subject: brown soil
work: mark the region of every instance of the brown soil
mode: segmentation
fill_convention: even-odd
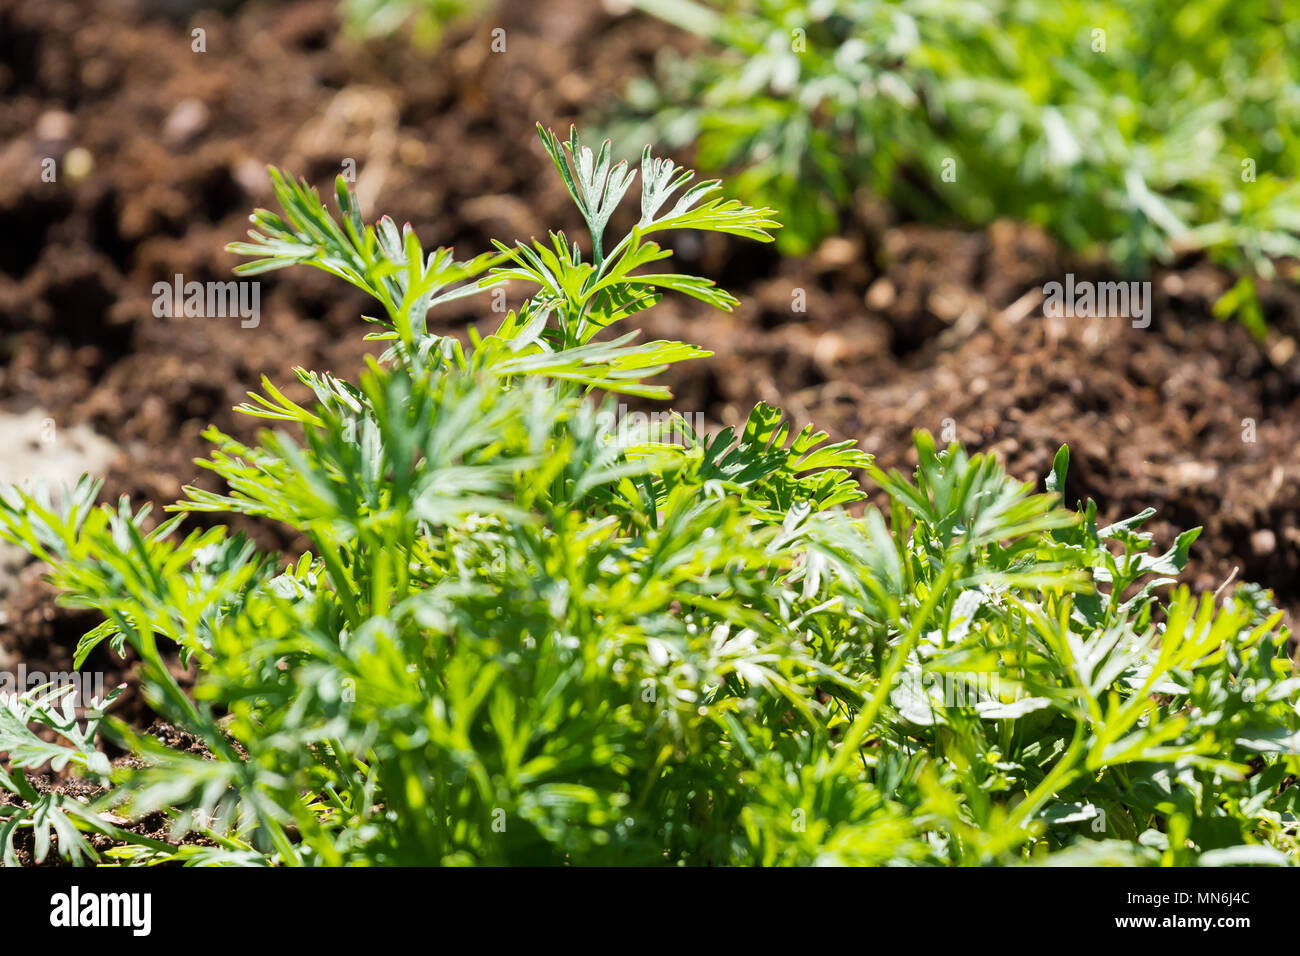
[[[345,160],[354,159],[366,214],[411,221],[427,245],[455,245],[461,256],[577,221],[535,140],[535,120],[559,129],[604,105],[666,45],[683,42],[668,28],[639,16],[615,16],[589,0],[503,0],[485,22],[448,33],[439,51],[409,49],[401,40],[361,45],[341,36],[328,0],[245,5],[232,14],[200,13],[181,21],[150,18],[126,0],[0,1],[0,410],[45,408],[62,424],[87,423],[122,448],[104,491],[167,503],[190,481],[212,487],[193,464],[208,424],[247,439],[257,424],[229,411],[264,374],[283,384],[296,364],[353,376],[362,361],[365,300],[323,274],[303,270],[263,277],[260,327],[241,329],[238,319],[154,318],[154,282],[226,279],[236,261],[222,245],[243,235],[249,210],[270,200],[263,164],[274,163],[326,186]],[[678,244],[686,265],[720,281],[743,299],[735,314],[717,314],[691,301],[667,302],[645,320],[649,334],[700,342],[718,355],[672,373],[676,407],[734,423],[760,398],[862,445],[887,467],[909,467],[912,429],[949,430],[973,449],[997,451],[1019,477],[1039,479],[1062,441],[1073,449],[1068,498],[1093,497],[1110,519],[1158,507],[1157,538],[1167,544],[1177,529],[1203,523],[1191,575],[1198,587],[1215,587],[1232,569],[1275,590],[1283,607],[1300,607],[1300,363],[1293,359],[1300,295],[1280,283],[1264,293],[1275,331],[1261,348],[1240,328],[1211,319],[1208,307],[1232,280],[1202,260],[1181,261],[1155,274],[1155,323],[1141,331],[1118,319],[1046,321],[1035,291],[1067,272],[1103,279],[1093,264],[1071,260],[1036,231],[1008,222],[970,233],[899,222],[865,197],[838,237],[805,260],[780,261],[771,248],[717,238]],[[60,669],[93,619],[58,607],[32,567],[0,627],[0,646],[35,668]],[[462,331],[483,314],[484,303],[470,300],[438,315],[446,330]],[[273,528],[247,527],[267,547],[293,545]],[[490,53],[491,28],[507,27],[508,52]],[[42,159],[57,160],[58,182],[42,182]],[[191,50],[191,29],[206,30],[206,53]],[[108,655],[91,666],[126,675]],[[147,724],[147,708],[127,701],[128,713]],[[792,310],[796,289],[806,292],[807,311]]]

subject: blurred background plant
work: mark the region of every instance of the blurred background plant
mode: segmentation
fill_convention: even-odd
[[[408,31],[413,41],[420,46],[433,47],[439,43],[443,32],[448,27],[471,18],[478,13],[485,13],[494,6],[492,0],[341,0],[341,9],[344,22],[349,29],[361,36],[372,37],[390,34],[399,30]]]
[[[906,217],[977,224],[1009,216],[1043,226],[1077,252],[1100,252],[1127,275],[1184,251],[1203,250],[1243,279],[1220,303],[1220,316],[1237,315],[1259,336],[1264,331],[1253,278],[1273,278],[1275,259],[1297,256],[1300,207],[1295,129],[1300,107],[1297,60],[1300,26],[1280,0],[1194,0],[1176,5],[1106,0],[898,0],[632,0],[635,6],[710,41],[707,49],[691,57],[663,49],[653,76],[633,81],[605,129],[622,145],[652,140],[677,148],[694,144],[696,164],[710,172],[731,172],[736,196],[775,207],[787,225],[779,240],[786,254],[802,254],[837,231],[856,191],[867,187],[890,201]]]

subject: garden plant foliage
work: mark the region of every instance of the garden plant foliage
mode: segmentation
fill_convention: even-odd
[[[560,231],[461,262],[386,219],[367,227],[342,179],[334,217],[306,184],[272,171],[281,213],[258,210],[241,274],[308,264],[370,293],[385,354],[355,382],[300,369],[314,401],[299,405],[267,380],[241,410],[268,423],[251,447],[212,429],[210,468],[228,489],[220,495],[191,488],[161,524],[128,503],[96,505],[98,485],[87,478],[59,498],[10,486],[0,493],[0,535],[46,561],[67,605],[95,610],[104,620],[80,641],[78,663],[100,642],[138,654],[140,686],[159,715],[204,743],[210,755],[177,752],[111,716],[111,701],[79,715],[58,689],[5,698],[0,709],[0,785],[16,797],[0,805],[0,847],[11,864],[20,845],[77,862],[224,864],[976,864],[1025,862],[1288,863],[1296,857],[1297,689],[1278,614],[1257,588],[1197,597],[1176,582],[1196,532],[1159,554],[1140,528],[1151,512],[1099,529],[1092,503],[1070,511],[1060,502],[1069,456],[1062,448],[1043,493],[1006,475],[996,460],[918,435],[916,475],[884,474],[863,453],[759,404],[742,429],[696,435],[683,420],[627,438],[609,428],[610,396],[667,397],[652,380],[667,364],[708,355],[685,342],[644,341],[621,326],[671,292],[729,309],[736,300],[703,278],[672,272],[663,243],[687,228],[769,241],[773,213],[741,204],[646,149],[639,168],[538,129],[587,229],[581,244]],[[531,298],[467,345],[426,329],[429,309],[509,280],[529,284]],[[313,543],[302,556],[265,555],[220,525],[184,531],[187,512],[251,516],[288,527]],[[96,803],[37,789],[29,775],[48,765],[104,786]],[[139,837],[130,822],[160,810],[172,821],[170,842]],[[641,215],[624,236],[607,236],[612,211],[629,196]],[[177,651],[198,673],[192,694],[181,689],[167,663]],[[95,745],[105,734],[137,759],[113,768]],[[886,510],[863,505],[862,471],[889,498]],[[98,832],[117,844],[103,854],[87,838]]]
[[[339,13],[347,29],[354,35],[365,38],[389,35],[401,31],[421,47],[432,48],[438,45],[446,29],[493,9],[495,0],[339,0]]]
[[[1075,250],[1099,249],[1129,273],[1184,250],[1202,249],[1243,274],[1242,283],[1221,305],[1262,332],[1253,279],[1273,276],[1272,260],[1300,252],[1300,122],[1300,22],[1273,0],[1189,0],[1172,5],[1154,0],[641,0],[635,5],[710,40],[707,50],[687,58],[666,51],[655,76],[634,82],[610,128],[617,142],[655,140],[677,148],[693,142],[701,168],[733,172],[737,196],[776,207],[785,221],[781,251],[800,254],[834,232],[856,189],[870,187],[906,216],[981,224],[1003,216],[1038,223]]]

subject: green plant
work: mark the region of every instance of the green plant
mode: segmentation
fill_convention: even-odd
[[[492,5],[490,0],[340,0],[340,12],[345,23],[350,30],[364,37],[374,37],[392,34],[400,30],[407,30],[417,44],[431,48],[438,44],[446,28],[465,22]]]
[[[648,237],[696,228],[767,240],[771,213],[717,197],[718,186],[643,154],[639,222],[614,244],[604,241],[610,213],[635,181],[628,165],[542,130],[542,141],[587,225],[586,250],[562,232],[460,263],[385,220],[367,228],[342,180],[336,220],[307,185],[272,173],[283,215],[257,211],[244,275],[303,263],[363,288],[381,305],[373,337],[390,345],[354,385],[326,373],[298,372],[315,399],[307,408],[268,383],[241,410],[273,423],[250,447],[214,430],[210,468],[229,492],[191,490],[157,526],[145,510],[94,504],[99,486],[86,479],[59,502],[12,487],[0,493],[0,535],[47,561],[66,602],[104,616],[78,647],[79,661],[103,640],[140,656],[140,685],[156,712],[206,745],[207,756],[178,752],[95,709],[82,724],[31,695],[7,701],[0,746],[14,768],[34,768],[52,756],[107,786],[96,807],[40,798],[17,769],[0,777],[23,806],[0,807],[8,863],[19,826],[75,862],[98,855],[77,834],[100,831],[119,843],[106,854],[119,863],[253,864],[957,864],[1091,858],[1138,862],[1291,861],[1295,854],[1296,688],[1276,613],[1256,588],[1223,600],[1167,589],[1185,562],[1194,531],[1159,555],[1139,528],[1151,513],[1099,530],[1091,503],[1076,514],[1059,506],[1068,457],[1060,451],[1045,494],[1008,477],[995,460],[918,437],[916,478],[884,473],[848,443],[790,427],[773,407],[757,406],[743,428],[703,437],[678,418],[674,433],[616,438],[597,392],[663,397],[647,380],[668,363],[707,354],[689,345],[601,333],[675,291],[727,309],[735,300],[702,278],[648,269],[669,254]],[[512,279],[537,290],[491,334],[462,342],[427,331],[430,307]],[[220,526],[181,535],[185,512],[237,513],[284,524],[312,542],[312,551],[287,560],[261,553]],[[105,816],[108,808],[131,819],[161,810],[187,845],[145,840]],[[853,518],[843,507],[864,498],[854,470],[865,469],[891,503]],[[111,769],[90,744],[105,731],[136,758]],[[182,691],[167,664],[173,648],[197,667],[193,694]],[[53,750],[36,733],[56,729],[71,746]],[[935,676],[962,694],[933,693]]]
[[[1074,249],[1099,248],[1128,272],[1181,250],[1203,249],[1248,276],[1273,277],[1272,261],[1300,251],[1300,184],[1294,128],[1300,111],[1297,27],[1272,0],[1190,0],[1173,11],[1159,2],[969,0],[714,0],[654,0],[637,6],[713,41],[712,51],[686,58],[668,54],[654,78],[634,82],[609,128],[619,142],[651,136],[676,147],[693,142],[702,168],[734,172],[737,196],[777,207],[786,221],[782,251],[799,254],[835,231],[855,189],[871,187],[909,216],[984,223],[1005,215],[1041,224]],[[1263,334],[1251,284],[1223,305]]]

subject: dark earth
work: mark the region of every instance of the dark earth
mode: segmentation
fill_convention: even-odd
[[[263,276],[259,327],[232,319],[154,318],[153,283],[228,279],[236,260],[222,246],[243,236],[251,208],[271,202],[264,166],[272,162],[325,188],[350,158],[366,216],[410,220],[427,247],[453,244],[462,258],[558,226],[575,233],[579,219],[538,144],[533,124],[595,123],[631,77],[651,71],[657,51],[689,42],[656,21],[586,0],[503,0],[478,24],[451,29],[437,49],[414,48],[401,38],[363,43],[342,33],[331,2],[249,3],[232,12],[160,17],[126,0],[0,0],[0,413],[43,409],[63,428],[86,424],[118,447],[103,494],[168,503],[189,483],[214,487],[192,461],[206,450],[200,433],[210,424],[245,439],[259,424],[230,410],[263,375],[285,385],[296,365],[354,376],[363,363],[366,299],[330,277],[307,269]],[[911,432],[921,427],[1001,456],[1011,474],[1040,482],[1061,442],[1073,453],[1067,500],[1094,497],[1107,520],[1157,507],[1151,529],[1164,547],[1180,529],[1203,524],[1187,575],[1194,588],[1215,590],[1232,572],[1265,585],[1288,612],[1300,608],[1300,360],[1300,290],[1284,279],[1261,287],[1271,331],[1263,343],[1210,313],[1234,276],[1197,256],[1161,265],[1153,272],[1154,321],[1144,330],[1118,318],[1045,320],[1040,289],[1070,270],[1081,278],[1111,279],[1096,261],[1074,258],[1036,229],[1005,221],[979,231],[903,222],[865,194],[845,217],[842,232],[804,260],[780,259],[772,247],[714,237],[680,249],[685,267],[716,279],[742,300],[730,315],[688,299],[669,300],[643,318],[648,335],[697,342],[717,354],[670,373],[676,408],[737,424],[758,399],[782,405],[793,419],[860,442],[885,467],[911,468]],[[73,647],[95,617],[58,607],[38,564],[23,570],[0,625],[0,657],[25,661],[30,669],[69,670]],[[456,335],[493,318],[486,300],[470,298],[430,318]],[[146,727],[154,717],[129,690],[115,711]],[[124,681],[130,670],[103,649],[87,666]],[[276,528],[241,526],[267,547],[294,547]],[[507,29],[507,52],[491,53],[491,30]],[[42,182],[42,159],[56,159],[58,181]],[[194,28],[205,30],[206,53],[191,49]],[[807,311],[793,310],[796,290],[805,290]]]

